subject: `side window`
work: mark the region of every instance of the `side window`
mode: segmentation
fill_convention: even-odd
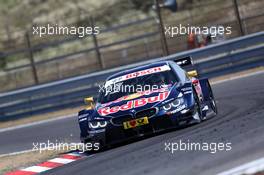
[[[187,81],[190,81],[190,79],[187,73],[188,72],[185,72],[185,76]]]
[[[177,78],[177,81],[181,81],[181,79],[179,75],[179,73],[176,67],[178,66],[176,63],[172,62],[170,62],[171,66],[170,66],[172,70],[175,74]]]

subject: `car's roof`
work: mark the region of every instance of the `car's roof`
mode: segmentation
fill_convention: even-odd
[[[171,61],[161,61],[153,63],[147,65],[141,66],[134,68],[119,72],[107,78],[107,80],[112,80],[110,79],[116,78],[121,76],[126,75],[130,73],[131,73],[143,70],[155,67],[157,67],[165,65],[169,65],[169,62]]]

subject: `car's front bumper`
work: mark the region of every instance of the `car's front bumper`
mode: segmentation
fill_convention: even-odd
[[[161,115],[157,114],[158,115],[153,116],[148,119],[149,123],[135,128],[125,129],[122,125],[120,126],[115,126],[110,123],[109,124],[106,128],[97,130],[89,131],[87,132],[89,133],[87,137],[80,139],[84,142],[99,143],[104,146],[106,145],[110,145],[129,140],[142,136],[149,134],[156,133],[167,129],[174,128],[178,126],[183,123],[187,123],[193,120],[193,114],[197,111],[194,111],[194,107],[193,109],[189,109],[185,111],[185,113],[180,112],[172,113],[165,113]]]

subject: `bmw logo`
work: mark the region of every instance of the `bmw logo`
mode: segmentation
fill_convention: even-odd
[[[132,113],[135,113],[136,111],[134,109],[129,111]]]

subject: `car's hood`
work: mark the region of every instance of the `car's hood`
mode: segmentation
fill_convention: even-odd
[[[175,85],[171,85],[164,88],[159,89],[152,91],[147,91],[125,96],[114,101],[104,104],[97,104],[96,107],[96,112],[99,116],[104,117],[109,117],[120,116],[125,115],[129,113],[135,113],[142,110],[154,107],[158,107],[171,100],[178,96],[179,92],[177,89],[176,83]]]

